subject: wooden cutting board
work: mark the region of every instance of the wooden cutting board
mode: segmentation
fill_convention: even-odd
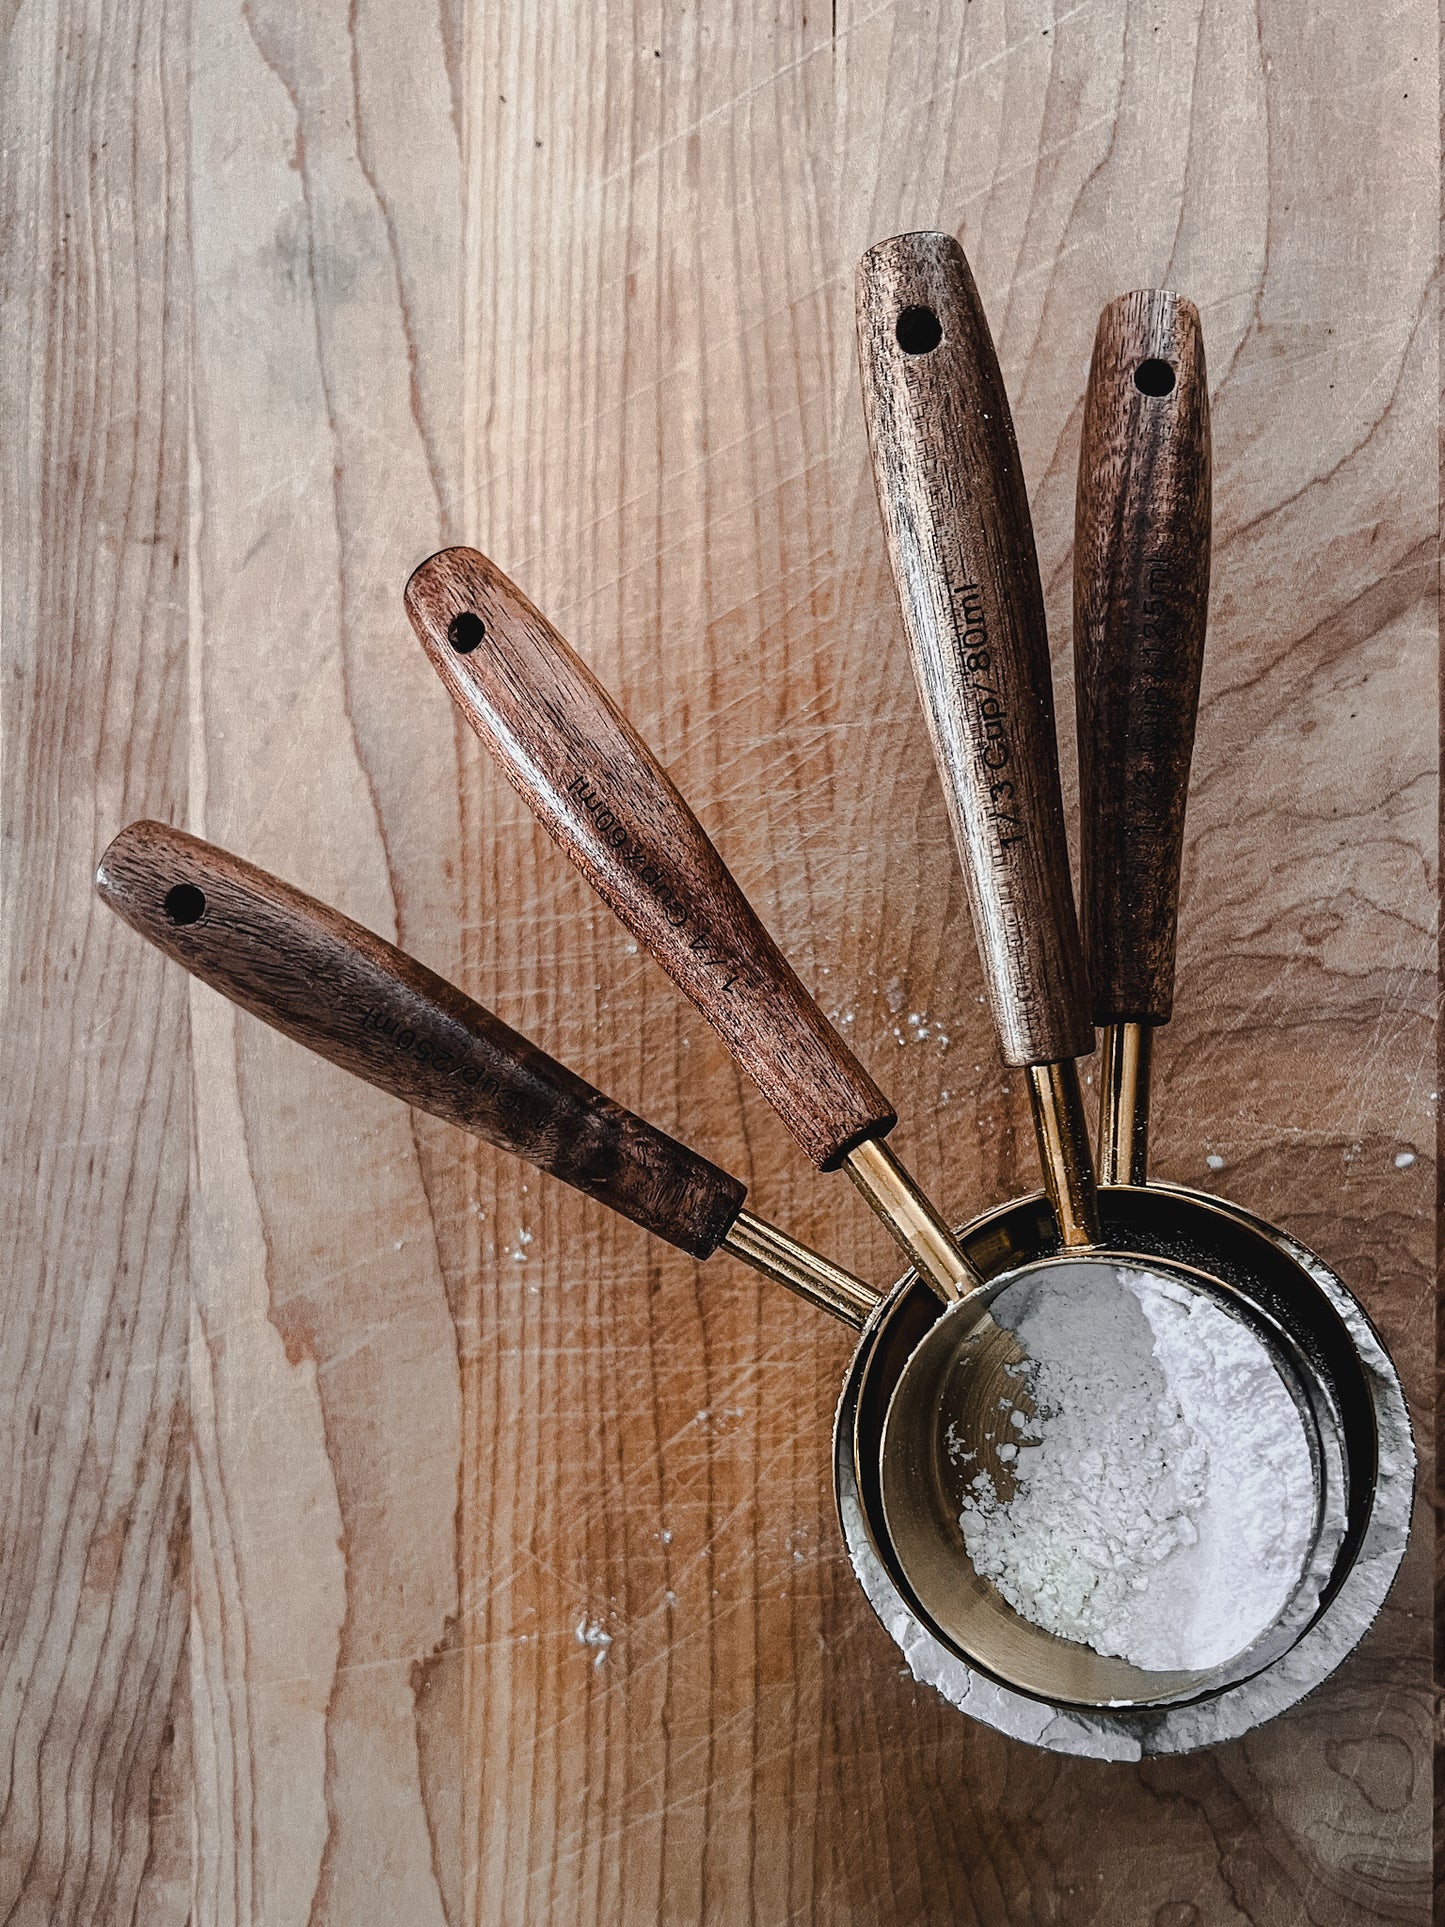
[[[448,6],[29,0],[6,20],[3,330],[5,1132],[0,1917],[19,1923],[823,1922],[1226,1924],[1424,1922],[1429,1900],[1429,1509],[1381,1622],[1333,1683],[1268,1729],[1206,1755],[1119,1768],[1036,1753],[963,1719],[911,1679],[853,1583],[832,1515],[828,1436],[848,1335],[720,1258],[704,1271],[552,1184],[358,1086],[165,968],[90,897],[94,859],[123,820],[150,813],[204,832],[394,937],[612,1092],[747,1177],[758,1208],[883,1279],[891,1250],[842,1181],[819,1181],[676,992],[598,907],[459,726],[401,615],[407,572],[443,541],[481,545],[551,614],[656,745],[792,959],[900,1106],[899,1149],[959,1217],[1033,1182],[1022,1085],[1001,1073],[878,528],[854,367],[851,270],[867,243],[906,226],[945,226],[966,246],[998,341],[1033,499],[1072,799],[1069,548],[1081,402],[1098,308],[1128,286],[1167,282],[1200,305],[1214,389],[1215,585],[1185,864],[1178,1013],[1159,1054],[1158,1172],[1218,1189],[1301,1234],[1354,1282],[1404,1371],[1422,1444],[1432,1428],[1436,22],[1419,3],[1362,33],[1359,7],[1217,6],[859,8]]]

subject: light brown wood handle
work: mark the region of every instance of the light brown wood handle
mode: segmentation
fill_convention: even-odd
[[[1094,1041],[1069,869],[1055,739],[1052,679],[1032,525],[1008,403],[981,302],[961,247],[945,233],[899,235],[868,250],[857,269],[857,320],[862,389],[879,504],[915,672],[968,889],[990,1000],[1006,1062],[1021,1066],[1054,1062],[1090,1052]]]
[[[578,656],[506,576],[476,551],[458,548],[435,555],[415,572],[406,590],[407,609],[419,637],[462,713],[559,845],[623,922],[695,1003],[818,1167],[832,1169],[861,1141],[886,1134],[896,1120],[890,1105],[783,958],[670,777]]]
[[[183,831],[143,820],[121,831],[102,857],[95,884],[105,902],[160,950],[244,1009],[362,1080],[526,1160],[700,1259],[714,1251],[742,1209],[747,1190],[738,1180],[609,1099],[433,972],[377,935],[266,872]]]
[[[1209,594],[1211,522],[1210,420],[1204,349],[1198,313],[1191,301],[1157,288],[1124,295],[1105,308],[1098,324],[1086,399],[1078,479],[1074,561],[1074,643],[1081,786],[1081,892],[1094,1017],[1098,1023],[1167,1021],[1172,1010],[1178,897],[1186,801],[1198,703]]]

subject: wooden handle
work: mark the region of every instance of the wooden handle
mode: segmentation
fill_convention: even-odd
[[[1051,672],[1031,520],[1008,403],[981,303],[962,249],[948,234],[919,233],[894,237],[865,253],[857,275],[858,339],[865,411],[881,514],[921,697],[965,875],[993,1013],[1007,1063],[1039,1066],[1090,1052],[1093,1033],[1071,884],[1057,761]]]
[[[886,1134],[896,1114],[783,958],[672,781],[584,664],[518,588],[481,554],[460,547],[435,555],[415,572],[405,592],[410,621],[458,706],[550,833],[622,921],[689,996],[763,1092],[815,1165],[829,1170],[862,1141]]]
[[[437,975],[367,929],[234,855],[174,828],[143,820],[124,829],[107,848],[97,872],[96,889],[108,905],[163,952],[252,1014],[361,1079],[532,1163],[700,1259],[714,1252],[742,1209],[746,1187],[710,1162],[607,1098]]]
[[[1178,893],[1189,770],[1195,729],[1208,604],[1211,524],[1210,420],[1204,350],[1198,313],[1191,302],[1165,290],[1143,290],[1114,300],[1100,316],[1089,378],[1079,465],[1074,560],[1075,664],[1081,783],[1081,885],[1094,1017],[1098,1023],[1167,1021],[1172,1009]]]

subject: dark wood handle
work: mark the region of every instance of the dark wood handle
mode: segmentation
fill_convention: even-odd
[[[388,1093],[510,1151],[699,1258],[712,1254],[737,1217],[747,1192],[738,1180],[609,1099],[434,973],[372,932],[260,869],[181,830],[145,821],[130,825],[107,847],[95,883],[103,900],[154,945],[237,1004],[328,1060]]]
[[[969,893],[992,1008],[1006,1061],[1013,1066],[1055,1062],[1093,1050],[1093,1032],[1072,890],[1058,769],[1051,671],[1031,520],[1009,407],[986,319],[963,250],[948,234],[898,235],[865,253],[857,275],[858,338],[864,402],[878,499],[916,676]]]
[[[832,1169],[861,1141],[886,1134],[896,1120],[890,1105],[783,958],[673,782],[579,657],[503,573],[476,551],[457,548],[435,555],[415,572],[406,590],[407,608],[419,638],[463,714],[550,833],[622,921],[687,994],[754,1080],[815,1165]]]
[[[1198,702],[1209,590],[1211,519],[1210,423],[1204,347],[1195,305],[1166,290],[1143,290],[1123,296],[1104,309],[1098,325],[1086,400],[1078,482],[1074,560],[1075,664],[1081,783],[1081,886],[1094,1018],[1099,1022],[1167,1022],[1172,1009],[1178,894],[1186,800]]]

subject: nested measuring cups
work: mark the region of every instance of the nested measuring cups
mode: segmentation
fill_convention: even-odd
[[[1138,1673],[1020,1623],[978,1575],[960,1580],[962,1481],[943,1443],[951,1426],[1009,1492],[1009,1469],[990,1466],[982,1416],[991,1411],[992,1337],[975,1334],[973,1300],[935,1320],[903,1358],[877,1349],[889,1413],[876,1440],[868,1403],[854,1408],[856,1484],[869,1547],[886,1571],[885,1618],[902,1597],[942,1646],[971,1671],[1039,1700],[1123,1717],[1180,1702],[1218,1701],[1299,1651],[1347,1587],[1351,1600],[1310,1650],[1325,1670],[1338,1661],[1340,1627],[1367,1623],[1402,1551],[1411,1454],[1397,1380],[1364,1316],[1308,1253],[1248,1214],[1172,1187],[1096,1189],[1074,1058],[1093,1047],[1093,1029],[1072,905],[1053,734],[1050,671],[1026,497],[997,361],[963,253],[947,235],[904,235],[869,251],[859,271],[860,361],[879,498],[919,686],[967,880],[1004,1058],[1028,1076],[1050,1208],[1031,1212],[1027,1199],[959,1235],[995,1293],[1032,1265],[1071,1262],[1160,1272],[1216,1300],[1264,1340],[1306,1424],[1316,1474],[1316,1532],[1301,1581],[1275,1624],[1229,1663],[1188,1680]],[[1167,295],[1107,310],[1094,365],[1081,466],[1080,599],[1092,622],[1081,661],[1094,703],[1081,699],[1087,804],[1097,812],[1091,878],[1119,923],[1115,953],[1172,976],[1173,919],[1208,570],[1208,414],[1197,315]],[[1307,1691],[1310,1669],[1291,1659],[1292,1676]],[[1238,1696],[1219,1727],[1243,1716]],[[992,1239],[998,1264],[978,1254]]]

